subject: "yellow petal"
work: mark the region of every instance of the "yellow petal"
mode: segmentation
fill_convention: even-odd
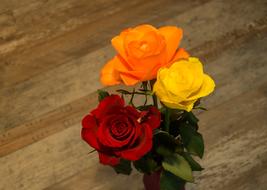
[[[165,105],[170,108],[175,109],[186,110],[184,111],[190,112],[193,108],[194,104],[196,101],[195,99],[194,101],[190,101],[178,102],[174,102],[162,101],[164,105]]]
[[[213,92],[215,87],[215,83],[213,79],[209,76],[206,74],[204,74],[202,86],[201,87],[198,91],[193,93],[193,94],[188,97],[188,100],[194,100],[208,95]]]
[[[202,97],[206,96],[213,92],[215,87],[215,83],[214,81],[209,75],[205,74],[204,73],[204,78],[202,86],[199,93],[199,96]]]

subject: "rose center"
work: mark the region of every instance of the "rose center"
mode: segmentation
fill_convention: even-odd
[[[117,137],[124,135],[127,131],[128,127],[125,123],[119,122],[121,123],[118,123],[114,125],[111,126],[111,131],[114,136]]]
[[[146,51],[147,51],[149,47],[147,43],[145,42],[141,42],[140,47],[141,50],[145,52]]]

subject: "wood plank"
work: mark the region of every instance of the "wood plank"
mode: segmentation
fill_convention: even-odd
[[[75,123],[66,129],[45,138],[17,151],[0,158],[0,162],[2,166],[0,173],[0,183],[4,189],[8,188],[15,189],[25,189],[29,188],[34,189],[39,189],[47,187],[53,184],[63,182],[51,188],[57,189],[58,186],[63,188],[75,189],[75,183],[68,183],[74,180],[68,177],[73,176],[82,189],[92,184],[101,189],[107,189],[108,184],[102,184],[101,178],[91,178],[95,180],[90,180],[89,176],[94,176],[96,171],[98,171],[97,159],[95,154],[88,156],[86,153],[91,150],[86,144],[82,142],[79,136],[80,130],[80,125]],[[222,95],[216,97],[218,103],[215,108],[200,115],[201,123],[201,129],[205,137],[207,143],[207,159],[210,158],[208,155],[212,153],[212,145],[216,145],[222,139],[227,138],[231,135],[229,131],[230,126],[235,126],[235,131],[238,132],[247,128],[236,124],[240,123],[245,118],[249,119],[265,113],[267,99],[266,92],[266,74],[265,81],[264,86],[254,81],[254,88],[242,89],[238,95],[234,98],[232,97],[228,102],[222,101],[220,97],[228,96],[229,91],[216,91]],[[225,56],[230,54],[229,62],[236,61],[235,57],[241,58],[238,60],[243,63],[244,57],[248,57],[252,58],[247,63],[254,63],[257,58],[264,52],[263,40],[259,38],[254,44],[254,40],[241,47],[246,49],[246,54],[240,55],[240,52],[231,50],[225,52]],[[241,84],[242,80],[245,76],[252,77],[246,74],[251,70],[246,70],[247,67],[242,68],[242,64],[239,64],[241,69],[245,72],[238,73],[240,79],[233,82]],[[112,172],[103,168],[103,173],[99,172],[96,174],[105,176],[105,173]],[[113,175],[112,179],[120,181],[120,176]],[[138,179],[136,184],[140,182],[140,176],[131,178],[131,180]],[[209,65],[214,66],[220,67],[220,65],[210,63]],[[82,177],[79,175],[75,176],[78,172],[82,172]],[[250,110],[250,108],[254,108],[253,110],[244,112],[245,109]],[[229,155],[233,155],[228,146]],[[114,188],[118,186],[119,182],[114,184]],[[253,49],[246,48],[253,45]],[[233,65],[239,63],[237,62],[232,62]],[[233,105],[238,105],[234,110]],[[265,120],[260,120],[260,122],[265,122]],[[226,76],[232,76],[225,73]],[[223,85],[218,88],[224,88]],[[253,129],[251,125],[247,126]],[[231,91],[235,89],[227,89]],[[219,152],[217,149],[213,151]],[[250,90],[257,88],[257,90]],[[207,161],[207,165],[210,163]],[[247,53],[251,54],[248,56]]]
[[[29,50],[33,47],[55,37],[72,30],[82,25],[87,24],[103,17],[114,13],[121,10],[140,3],[138,0],[131,1],[131,3],[120,2],[120,6],[116,7],[120,0],[107,1],[109,0],[89,1],[84,0],[78,1],[70,0],[66,1],[60,0],[55,2],[43,1],[28,1],[29,2],[22,4],[17,2],[13,2],[3,6],[9,7],[9,9],[2,13],[0,19],[2,35],[0,49],[0,55],[15,55]],[[10,32],[10,28],[14,28],[13,32]]]
[[[5,112],[1,114],[0,122],[2,126],[0,128],[5,131],[21,124],[29,121],[68,103],[80,97],[85,96],[101,86],[99,82],[95,82],[94,86],[89,81],[98,81],[98,72],[109,57],[111,57],[114,53],[109,46],[86,55],[86,56],[72,60],[56,68],[32,78],[29,80],[7,88],[2,88],[0,93],[2,103],[1,107],[5,107]],[[199,35],[192,35],[189,39],[189,41],[197,41],[196,46],[190,47],[187,47],[194,50],[197,49],[206,49],[211,55],[221,51],[225,48],[229,48],[235,44],[237,39],[245,40],[252,35],[258,35],[258,34],[266,31],[266,19],[257,24],[258,21],[263,19],[257,17],[262,15],[259,10],[255,16],[253,12],[250,14],[245,14],[247,10],[242,12],[243,9],[238,10],[231,16],[233,17],[237,14],[244,14],[248,23],[252,24],[249,31],[244,23],[245,21],[235,23],[236,30],[232,31],[228,31],[228,29],[232,29],[229,24],[227,25],[229,18],[219,16],[225,11],[220,6],[222,5],[216,1],[217,2],[211,2],[203,5],[203,12],[208,14],[202,14],[199,20],[193,20],[193,23],[188,21],[184,21],[185,31],[193,32],[192,26],[199,25],[199,30],[205,30],[212,31],[219,30],[215,24],[219,21],[227,26],[223,32],[215,32],[214,38],[205,39]],[[210,21],[205,25],[201,25],[204,20],[208,19],[211,13],[207,10],[213,10],[219,17],[216,19]],[[170,19],[169,23],[174,23],[178,22],[179,14],[178,16]],[[207,48],[207,42],[211,42],[213,44],[221,44],[211,48]],[[197,7],[187,14],[192,15],[200,11]],[[194,55],[198,55],[202,56],[203,52],[195,51]],[[239,38],[235,37],[237,32],[242,32],[243,35],[239,36]],[[256,2],[252,4],[254,5],[260,6]],[[180,19],[181,23],[185,19]],[[183,14],[181,18],[185,18]],[[55,57],[58,61],[59,57]],[[16,109],[14,109],[14,105],[16,105]],[[225,35],[220,36],[221,33]],[[218,39],[220,43],[217,43]]]
[[[266,188],[266,181],[262,180],[267,177],[266,173],[258,172],[263,175],[254,174],[255,169],[265,166],[264,160],[266,160],[267,151],[267,117],[266,119],[267,104],[266,99],[267,97],[266,84],[256,90],[251,92],[250,95],[244,96],[238,96],[232,100],[220,106],[201,117],[201,125],[205,127],[202,129],[205,136],[208,147],[206,156],[203,161],[203,165],[207,168],[201,174],[199,178],[200,182],[197,189],[212,189],[216,188],[221,189],[255,189],[255,185],[257,184],[257,189],[262,189]],[[257,95],[261,92],[261,96]],[[237,184],[235,180],[239,181]],[[256,179],[255,183],[252,182]]]
[[[267,79],[266,78],[267,65],[265,63],[265,53],[267,49],[267,46],[261,44],[267,40],[266,36],[265,38],[253,39],[244,44],[224,52],[221,56],[213,60],[210,64],[206,65],[206,70],[215,78],[217,87],[216,92],[211,97],[204,99],[203,103],[210,106],[208,108],[216,107],[217,105],[238,95],[257,85],[264,83]],[[42,139],[63,129],[68,128],[72,124],[80,121],[82,117],[87,111],[95,106],[96,102],[96,93],[82,98],[60,107],[57,109],[43,115],[43,116],[21,125],[0,135],[0,156],[3,156],[20,148],[28,145]],[[66,124],[68,120],[72,121],[70,125]],[[111,90],[119,87],[113,87],[109,89]],[[253,49],[249,49],[249,47],[254,47]],[[239,77],[236,77],[237,73]]]
[[[176,8],[170,8],[170,13],[164,12],[164,18],[151,17],[147,18],[157,25],[165,23],[180,23],[194,36],[183,44],[197,56],[206,57],[205,70],[215,78],[217,86],[216,92],[204,102],[210,110],[199,115],[201,120],[201,130],[205,137],[207,144],[207,153],[203,162],[206,170],[197,176],[198,184],[188,187],[194,189],[254,189],[253,182],[262,190],[266,187],[266,174],[264,169],[255,174],[258,169],[265,166],[267,142],[266,137],[267,122],[265,115],[267,106],[266,49],[266,28],[267,24],[266,13],[266,6],[261,6],[263,1],[238,1],[225,3],[218,1],[212,1],[185,12],[181,11],[175,16],[169,19]],[[2,88],[0,104],[0,123],[8,127],[0,137],[0,151],[4,157],[0,157],[0,189],[96,189],[121,189],[121,184],[128,184],[127,189],[142,189],[141,176],[135,172],[131,177],[123,176],[117,176],[110,168],[99,165],[96,153],[90,155],[86,154],[91,150],[80,138],[80,119],[89,110],[96,105],[96,94],[89,94],[99,87],[99,82],[95,86],[89,81],[96,81],[98,75],[93,75],[92,72],[98,71],[107,58],[104,54],[111,57],[113,52],[109,46],[105,47],[101,44],[96,46],[97,50],[89,54],[83,49],[88,47],[79,42],[79,48],[72,55],[66,64],[49,68],[40,68],[34,75],[39,74],[24,81],[17,78],[18,84],[13,83]],[[0,74],[0,86],[5,78]],[[61,40],[47,44],[61,44]],[[46,47],[46,42],[37,52]],[[0,66],[0,72],[7,72]],[[68,48],[75,47],[69,44]],[[207,33],[212,35],[205,37]],[[196,35],[198,29],[200,34]],[[35,58],[30,61],[39,60]]]

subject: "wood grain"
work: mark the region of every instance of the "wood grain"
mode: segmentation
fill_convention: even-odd
[[[114,53],[109,46],[100,49],[82,57],[79,57],[68,62],[63,65],[40,74],[16,85],[7,87],[0,90],[2,105],[6,110],[0,114],[0,122],[3,126],[0,129],[5,131],[21,124],[22,123],[27,122],[57,108],[75,100],[77,96],[82,97],[102,86],[98,83],[98,72],[88,75],[92,70],[99,71],[108,58],[112,57]],[[203,12],[207,14],[201,14],[200,19],[190,22],[184,19],[183,12],[181,20],[177,19],[181,16],[173,17],[166,22],[180,23],[185,29],[185,33],[190,32],[194,33],[188,38],[184,38],[186,48],[186,41],[196,41],[196,45],[191,47],[188,44],[188,49],[205,49],[211,54],[219,52],[224,48],[230,47],[234,44],[236,44],[236,34],[241,33],[242,35],[238,38],[245,39],[251,35],[266,31],[266,19],[263,23],[263,28],[259,27],[257,21],[262,20],[262,17],[255,17],[259,15],[264,17],[264,11],[261,15],[259,10],[255,16],[252,12],[248,15],[246,11],[242,13],[243,9],[237,9],[240,11],[231,16],[225,17],[220,16],[225,10],[221,8],[222,4],[215,2],[211,2],[203,5]],[[222,33],[216,33],[213,38],[204,38],[193,31],[197,31],[197,29],[190,29],[190,26],[194,26],[199,24],[199,30],[205,30],[216,31],[218,30]],[[227,25],[228,21],[238,13],[246,15],[246,19],[252,26],[249,31],[249,27],[241,22],[232,23]],[[211,21],[202,26],[203,20],[209,20],[209,15],[213,13],[207,10],[211,10],[218,15],[218,18]],[[223,32],[215,24],[219,22],[226,25],[226,26]],[[208,48],[207,45],[210,42],[216,43],[219,39],[220,43],[214,47]],[[197,14],[199,10],[197,7],[188,13],[190,15]],[[198,51],[192,51],[194,55],[199,55],[203,57],[203,53]],[[228,27],[234,24],[236,26],[236,30],[232,31],[230,27]],[[87,81],[97,81],[94,85]],[[254,3],[247,7],[258,5]],[[16,105],[16,109],[14,109],[14,105]],[[36,110],[33,112],[30,110]],[[73,80],[68,80],[70,78]]]
[[[204,64],[205,71],[216,80],[216,92],[202,102],[210,111],[197,113],[201,121],[201,130],[205,137],[207,150],[202,163],[206,169],[196,175],[197,184],[189,184],[187,189],[196,190],[231,189],[266,190],[267,128],[266,112],[267,108],[267,61],[266,57],[267,47],[267,4],[261,0],[250,1],[246,0],[227,1],[204,0],[184,1],[180,0],[132,1],[109,0],[89,1],[62,0],[56,1],[38,0],[0,0],[0,190],[13,189],[27,190],[32,189],[79,189],[108,190],[123,189],[122,184],[129,184],[126,189],[131,190],[142,189],[141,175],[135,172],[129,177],[115,174],[111,168],[98,165],[97,153],[87,154],[92,149],[80,139],[80,119],[97,104],[96,89],[103,87],[98,81],[98,73],[107,60],[115,54],[109,43],[110,39],[124,28],[142,23],[150,23],[156,26],[169,25],[178,25],[184,29],[184,37],[182,45],[194,56],[200,57]],[[107,89],[114,91],[118,86]]]
[[[3,70],[2,79],[3,87],[0,91],[2,106],[6,111],[1,114],[0,123],[5,127],[1,127],[1,130],[9,129],[32,119],[66,104],[80,97],[85,96],[101,86],[98,81],[98,72],[104,63],[114,55],[114,51],[110,47],[104,47],[91,53],[85,46],[89,46],[96,47],[92,41],[95,40],[100,43],[105,42],[105,45],[109,44],[112,32],[98,32],[100,38],[93,36],[91,42],[85,41],[89,33],[96,33],[94,28],[103,28],[107,30],[113,31],[113,34],[118,33],[121,29],[108,20],[102,18],[101,22],[95,22],[100,25],[94,27],[89,23],[86,27],[77,31],[70,32],[63,35],[40,46],[40,51],[37,47],[29,50],[29,54],[19,54],[18,60],[14,54],[10,59],[16,59],[19,63],[3,65],[0,71]],[[111,17],[108,18],[120,22],[125,27],[142,22],[145,22],[144,18],[151,18],[146,21],[152,20],[159,22],[163,19],[168,19],[169,14],[179,13],[186,10],[192,4],[188,3],[186,4],[180,3],[184,6],[175,6],[175,8],[171,8],[172,4],[164,2],[164,6],[168,6],[159,15],[152,17],[146,17],[153,14],[147,10],[155,11],[155,6],[159,6],[161,1],[154,3],[145,4],[133,10],[137,11],[129,15],[129,12],[123,9],[124,13],[132,17],[132,21],[121,13],[114,14],[115,18]],[[20,79],[25,75],[29,80]],[[48,65],[57,66],[54,70]],[[134,17],[135,13],[139,15],[138,19]],[[94,85],[87,81],[96,81]],[[80,48],[86,50],[83,54]],[[12,80],[17,80],[13,83],[9,84]],[[16,104],[16,109],[12,108]],[[37,71],[42,73],[35,74]],[[168,15],[163,17],[164,13]],[[105,21],[108,24],[101,23]],[[14,115],[17,115],[14,121]],[[27,64],[31,65],[28,68]],[[34,112],[28,110],[35,110]],[[53,55],[49,54],[50,51]],[[92,70],[97,72],[91,72]],[[72,80],[67,79],[72,78]]]

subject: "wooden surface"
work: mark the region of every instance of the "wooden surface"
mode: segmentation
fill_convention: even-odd
[[[206,170],[195,174],[197,183],[187,186],[192,190],[256,190],[267,190],[267,57],[267,4],[265,0],[196,0],[192,1],[176,0],[134,0],[130,1],[110,0],[89,1],[85,0],[60,0],[56,1],[42,0],[0,0],[0,190],[33,190],[38,189],[61,190],[74,190],[78,189],[93,190],[143,190],[141,176],[135,171],[130,177],[115,174],[111,168],[101,166],[95,153],[88,155],[91,148],[80,139],[80,119],[97,104],[95,90],[102,87],[98,80],[98,73],[107,60],[115,54],[110,44],[110,39],[124,28],[143,23],[149,23],[156,26],[169,25],[176,25],[184,28],[184,37],[182,45],[194,56],[199,56],[204,63],[205,70],[216,80],[216,92],[203,102],[210,111],[199,113],[201,124],[200,129],[206,140],[206,153],[202,163]]]

